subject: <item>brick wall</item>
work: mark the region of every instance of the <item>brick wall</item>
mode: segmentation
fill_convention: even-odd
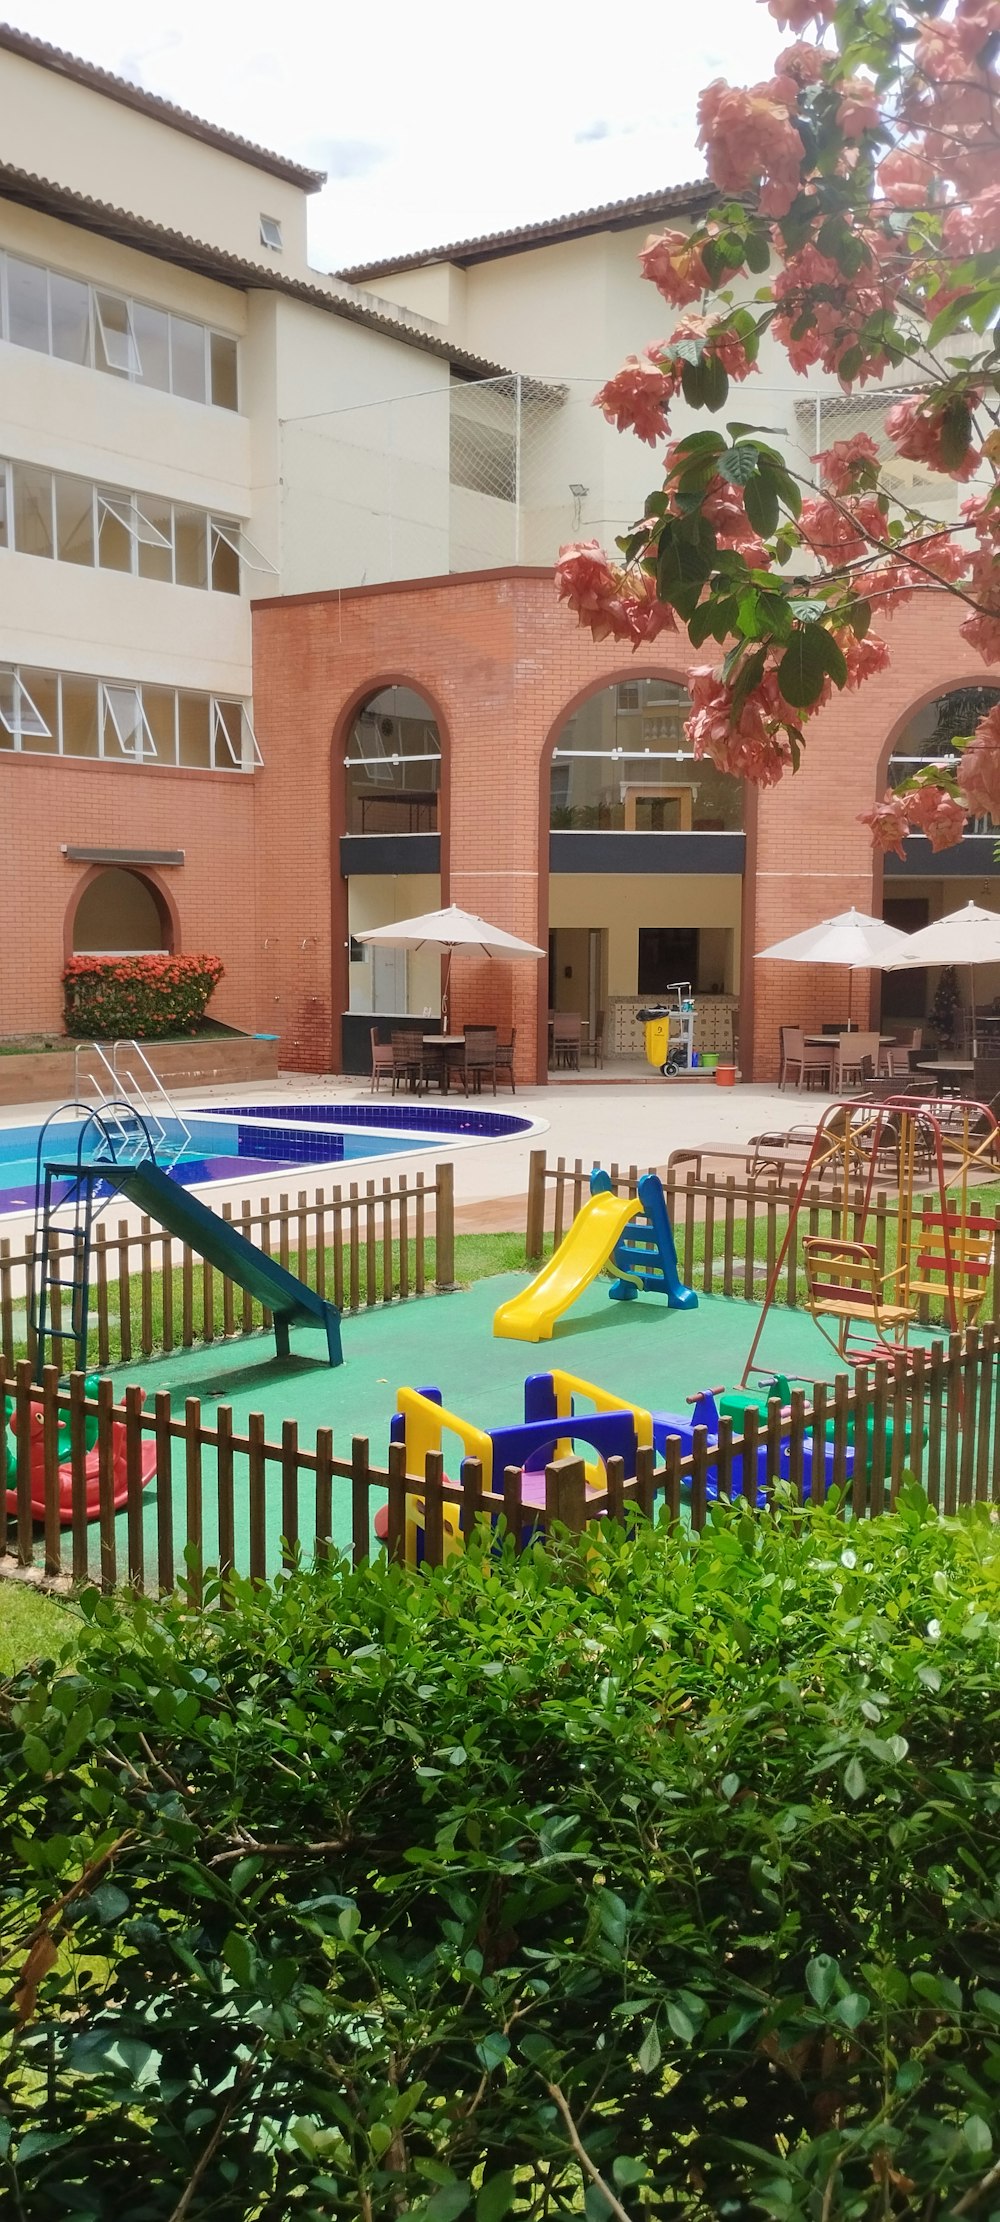
[[[230,1023],[279,1035],[282,1065],[319,1072],[338,1063],[340,1014],[347,1006],[346,889],[339,872],[339,838],[345,826],[345,738],[359,702],[384,685],[403,682],[425,695],[438,719],[443,747],[442,901],[454,901],[545,948],[548,928],[547,757],[557,727],[582,695],[617,680],[655,675],[684,680],[693,652],[671,635],[633,657],[614,643],[596,644],[555,601],[550,573],[518,570],[261,602],[254,612],[254,711],[266,767],[251,778],[0,756],[0,811],[6,865],[0,875],[0,1031],[58,1028],[64,926],[72,894],[89,867],[66,863],[62,844],[185,849],[185,865],[160,874],[178,908],[182,948],[218,952],[227,969],[212,1009]],[[842,974],[752,963],[752,951],[851,904],[878,911],[882,890],[859,814],[881,790],[880,769],[899,730],[918,704],[953,685],[990,676],[958,637],[961,611],[946,595],[916,598],[889,627],[893,668],[858,694],[836,698],[812,728],[802,772],[759,798],[755,833],[756,873],[745,902],[745,979],[755,990],[740,1042],[744,1072],[764,1079],[776,1072],[778,1024],[843,1015],[847,982]],[[517,1027],[519,1078],[545,1077],[546,964],[508,965],[465,957],[452,967],[454,1024],[479,1016]],[[859,975],[852,988],[854,1016],[862,1017],[871,983]]]
[[[63,846],[185,850],[184,866],[161,868],[154,876],[169,896],[179,918],[179,947],[187,951],[219,954],[227,970],[212,1001],[212,1014],[227,1023],[251,1029],[256,1025],[256,942],[254,916],[254,780],[240,776],[98,763],[49,762],[43,757],[0,754],[0,1032],[7,1034],[62,1031],[61,977],[67,921],[80,887],[94,867],[65,859]]]
[[[279,997],[295,1018],[304,1062],[335,1056],[339,1012],[346,1006],[346,901],[336,848],[344,823],[343,743],[358,701],[394,679],[422,691],[438,715],[445,758],[441,896],[545,947],[548,927],[547,744],[574,703],[597,686],[650,674],[682,679],[696,655],[670,635],[632,657],[613,642],[595,644],[557,604],[548,572],[511,571],[258,603],[255,612],[255,715],[271,777],[281,768],[259,837],[262,901],[279,939]],[[812,730],[802,772],[760,798],[756,835],[756,878],[745,903],[746,965],[755,949],[853,903],[877,911],[881,898],[867,833],[857,818],[881,790],[881,770],[897,731],[921,701],[984,670],[958,637],[961,611],[943,594],[916,599],[892,624],[893,669],[859,694],[835,699]],[[545,1076],[546,966],[497,964],[457,958],[452,973],[452,1016],[457,1026],[473,1015],[517,1026],[519,1077]],[[775,1072],[780,1022],[842,1015],[847,984],[843,975],[760,964],[754,968],[752,1037],[741,1042],[744,1071],[765,1079]],[[302,978],[303,940],[326,946],[333,945],[325,979],[308,1001]],[[852,987],[854,1015],[864,1014],[871,983],[860,975]]]

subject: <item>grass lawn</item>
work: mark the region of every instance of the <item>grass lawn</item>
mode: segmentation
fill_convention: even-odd
[[[73,1636],[77,1616],[73,1608],[21,1582],[10,1580],[0,1582],[0,1679],[8,1677],[30,1662],[52,1656]]]

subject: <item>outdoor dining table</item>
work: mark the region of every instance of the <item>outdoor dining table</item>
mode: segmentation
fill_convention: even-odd
[[[933,1061],[918,1062],[915,1067],[916,1071],[929,1074],[935,1077],[937,1095],[956,1091],[959,1083],[963,1078],[974,1074],[975,1068],[972,1060],[944,1058]]]
[[[445,1034],[437,1033],[421,1036],[425,1068],[432,1053],[438,1053],[436,1078],[442,1093],[447,1093],[449,1084],[449,1066],[453,1057],[465,1049],[465,1034]],[[426,1084],[429,1085],[429,1075]]]

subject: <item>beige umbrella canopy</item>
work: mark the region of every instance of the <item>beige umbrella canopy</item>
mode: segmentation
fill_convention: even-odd
[[[525,959],[539,960],[546,954],[543,950],[452,904],[443,909],[364,931],[356,937],[361,942],[412,950],[436,946],[447,952],[442,998],[442,1016],[446,1029],[451,956],[456,948],[474,950],[490,958]]]
[[[802,931],[756,954],[761,959],[837,965],[852,969],[880,969],[891,964],[893,957],[901,957],[910,947],[910,937],[879,919],[863,914],[852,908]]]
[[[968,967],[970,976],[970,1003],[973,1025],[972,1056],[976,1059],[978,1048],[975,1033],[975,991],[974,970],[977,965],[1000,963],[1000,913],[970,903],[904,938],[906,951],[884,961],[886,969],[909,969],[931,965]]]
[[[852,909],[822,921],[756,954],[767,960],[839,966],[847,971],[883,969],[909,948],[911,938],[881,920]],[[850,1016],[850,981],[848,977],[847,998]]]

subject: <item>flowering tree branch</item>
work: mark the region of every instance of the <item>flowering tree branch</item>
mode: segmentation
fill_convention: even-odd
[[[700,137],[721,202],[689,234],[670,228],[646,241],[641,269],[680,319],[669,336],[631,357],[595,398],[607,419],[662,454],[663,476],[612,558],[593,540],[560,550],[557,590],[595,637],[646,642],[681,626],[696,649],[714,641],[720,658],[692,669],[688,735],[695,751],[726,771],[768,785],[799,765],[807,723],[838,689],[857,688],[890,663],[890,644],[873,628],[919,591],[943,590],[966,607],[961,635],[991,665],[1000,655],[1000,0],[759,0],[794,41],[778,55],[773,78],[746,90],[714,82],[699,101]],[[717,415],[757,367],[762,342],[781,348],[795,374],[821,369],[846,392],[891,380],[883,432],[892,457],[953,485],[977,481],[953,526],[925,513],[885,480],[876,442],[863,430],[815,454],[820,488],[805,482],[766,429],[742,420],[672,438],[671,410],[676,401]],[[876,845],[901,849],[906,831],[919,827],[938,848],[960,839],[970,812],[1000,818],[1000,705],[959,741],[957,767],[928,766],[866,814]]]

